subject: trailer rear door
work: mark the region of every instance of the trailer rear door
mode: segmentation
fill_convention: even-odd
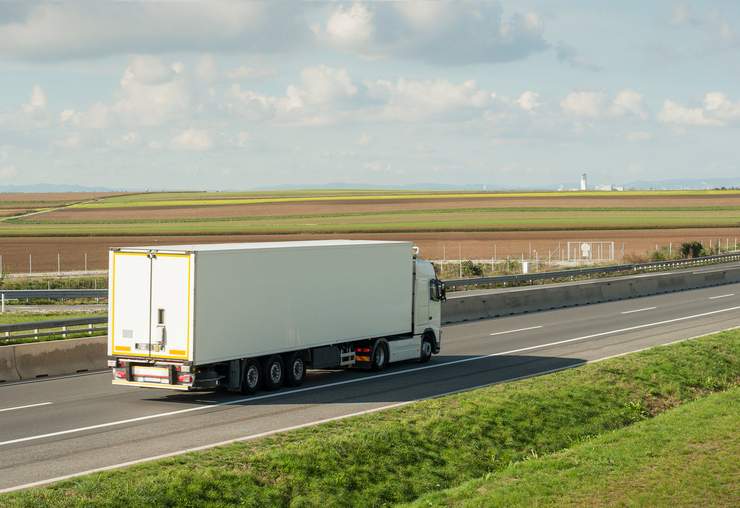
[[[158,253],[152,258],[151,301],[151,357],[163,358],[189,359],[191,303],[191,254]]]
[[[132,252],[113,252],[111,263],[112,278],[110,308],[109,353],[113,355],[186,360],[190,359],[191,329],[191,290],[192,254],[181,253]]]
[[[109,354],[115,355],[138,356],[149,356],[150,326],[151,262],[146,252],[111,252],[111,284],[109,338]]]

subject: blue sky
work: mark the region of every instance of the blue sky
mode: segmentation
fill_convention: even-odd
[[[295,2],[0,3],[0,184],[66,183],[136,189],[245,189],[272,185],[342,183],[380,185],[431,183],[543,188],[575,185],[584,170],[595,185],[678,178],[728,178],[740,176],[737,143],[740,133],[740,2],[527,1],[514,2],[299,3]]]

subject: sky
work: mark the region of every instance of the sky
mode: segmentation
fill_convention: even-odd
[[[248,189],[289,185],[415,185],[432,184],[484,186],[489,189],[575,187],[584,171],[592,184],[622,184],[639,180],[740,178],[740,1],[554,1],[520,0],[509,2],[134,2],[0,2],[0,185],[54,183],[129,189]]]

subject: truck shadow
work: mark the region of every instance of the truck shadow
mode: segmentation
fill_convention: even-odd
[[[298,388],[285,388],[274,391],[261,391],[253,395],[243,395],[219,391],[205,392],[178,393],[146,399],[151,401],[194,404],[204,403],[249,406],[268,406],[310,404],[341,404],[406,402],[533,376],[541,375],[585,364],[586,359],[525,355],[506,355],[482,357],[471,355],[439,355],[426,364],[411,362],[397,364],[379,373],[363,371],[309,371],[304,384]]]

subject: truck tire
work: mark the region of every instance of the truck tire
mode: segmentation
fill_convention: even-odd
[[[266,390],[274,390],[282,386],[285,380],[285,368],[281,356],[277,355],[270,356],[265,363],[264,374],[265,381],[264,382]]]
[[[377,341],[373,350],[372,359],[371,370],[376,371],[381,371],[385,369],[388,364],[389,360],[388,346],[385,341]]]
[[[305,362],[302,353],[296,352],[289,355],[286,362],[286,384],[290,386],[299,386],[302,384],[305,377]]]
[[[433,353],[434,345],[432,337],[428,336],[423,336],[421,343],[419,363],[424,363],[428,362],[431,358]]]
[[[254,359],[247,360],[243,370],[240,388],[241,393],[246,394],[252,394],[258,391],[262,384],[263,373],[259,362]]]

